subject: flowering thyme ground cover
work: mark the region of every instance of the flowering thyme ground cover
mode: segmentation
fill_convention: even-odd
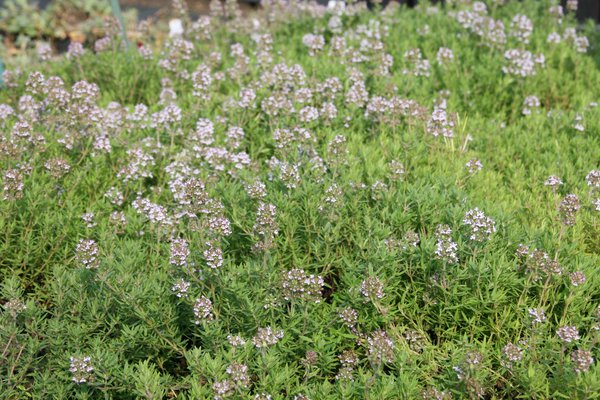
[[[181,2],[174,4],[184,21],[185,34],[154,48],[150,38],[139,49],[121,50],[115,28],[92,47],[72,44],[66,57],[50,57],[47,47],[26,69],[5,72],[6,89],[0,93],[0,190],[0,398],[157,399],[348,399],[551,398],[588,399],[599,398],[600,262],[600,54],[595,27],[575,27],[572,0],[564,10],[552,1],[451,1],[445,8],[423,5],[413,10],[393,6],[371,13],[361,4],[327,10],[314,4],[269,3],[249,18],[241,18],[233,2],[211,4],[212,15],[190,21]]]

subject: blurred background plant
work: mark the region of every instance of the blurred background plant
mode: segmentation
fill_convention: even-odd
[[[18,0],[6,0],[0,8],[0,33],[3,37],[0,53],[5,56],[16,57],[16,64],[21,60],[27,60],[33,51],[39,46],[39,42],[45,42],[50,44],[52,48],[60,52],[65,51],[69,41],[86,42],[90,43],[106,34],[104,21],[112,15],[110,4],[107,0],[56,0],[52,1]],[[134,7],[123,12],[126,26],[134,26],[137,22],[137,11]]]
[[[37,37],[45,35],[50,24],[49,18],[50,14],[46,12],[41,12],[37,2],[26,0],[10,0],[5,2],[0,10],[0,29],[7,34],[17,36],[22,36]]]

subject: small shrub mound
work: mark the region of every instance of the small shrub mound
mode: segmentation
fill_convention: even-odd
[[[22,70],[8,69],[0,99],[0,397],[50,399],[435,399],[598,398],[600,221],[600,84],[598,33],[593,26],[576,28],[570,0],[564,10],[552,1],[495,2],[447,1],[445,7],[422,4],[413,11],[393,4],[382,10],[368,11],[363,3],[326,8],[310,3],[269,3],[249,17],[241,17],[234,2],[212,3],[212,14],[191,21],[180,1],[176,3],[185,30],[158,47],[150,41],[123,49],[117,30],[90,47],[72,43],[65,57],[44,56]]]

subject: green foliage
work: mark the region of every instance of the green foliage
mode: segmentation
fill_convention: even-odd
[[[26,0],[8,0],[2,2],[0,9],[0,31],[17,37],[21,36],[36,39],[48,38],[58,40],[67,38],[70,32],[76,31],[90,38],[97,37],[99,31],[103,31],[103,19],[112,16],[109,2],[105,0],[54,0],[41,10],[38,1]]]
[[[535,26],[527,45],[509,34],[499,48],[459,24],[456,13],[474,8],[455,4],[446,8],[391,8],[377,14],[350,8],[339,15],[341,26],[336,28],[330,12],[315,17],[313,8],[266,9],[257,15],[261,29],[232,18],[213,19],[209,37],[196,26],[149,58],[111,42],[105,51],[55,60],[9,76],[0,99],[15,111],[1,120],[0,166],[4,199],[0,201],[0,398],[161,399],[253,398],[266,393],[273,399],[330,399],[501,398],[600,398],[598,371],[600,227],[598,183],[591,182],[600,165],[600,108],[591,103],[600,99],[598,33],[590,26],[576,32],[592,43],[585,55],[568,42],[547,44],[548,33],[574,26],[571,14],[560,23],[547,12],[550,1],[489,5],[489,15],[503,22],[508,33],[515,14],[527,15]],[[505,73],[505,50],[514,48],[545,54],[545,66],[526,78]],[[444,99],[453,135],[432,136],[432,112]],[[428,76],[416,76],[404,52],[417,48],[430,63]],[[467,217],[476,207],[491,219],[477,222],[490,233],[479,239]],[[364,81],[370,104],[353,104],[348,94],[357,81]],[[298,64],[306,74],[303,84],[288,70],[278,82],[272,67]],[[308,33],[324,35],[325,47],[310,57],[304,39]],[[291,101],[292,112],[268,113],[268,97]],[[212,80],[206,90],[193,85],[193,73],[207,66]],[[388,101],[413,101],[393,110],[372,107],[378,95]],[[332,76],[340,79],[340,91],[328,97],[319,87]],[[347,53],[337,56],[331,43],[346,31]],[[522,113],[525,99],[535,94],[541,103],[528,116]],[[160,123],[169,105],[179,107],[182,118]],[[568,342],[556,332],[563,327],[576,327],[578,337]],[[452,48],[455,61],[436,62],[440,47]],[[318,120],[301,120],[306,105],[320,109]],[[327,121],[322,107],[327,101],[335,105],[338,114]],[[241,107],[242,91],[252,87],[257,98]],[[394,57],[390,71],[380,71],[382,54]],[[567,194],[577,194],[580,208],[566,209]],[[273,48],[256,39],[251,33],[270,33]],[[265,185],[263,198],[248,188],[259,180]],[[457,261],[439,256],[441,246],[450,253],[454,243]],[[585,352],[595,360],[585,369],[577,351]],[[313,90],[306,104],[298,100],[300,88]],[[288,142],[275,134],[282,128],[296,133]],[[553,174],[564,182],[554,188],[543,184]],[[214,123],[212,134],[201,133],[205,118]],[[69,96],[65,104],[59,102],[57,86]],[[235,139],[231,127],[243,127],[244,136]],[[536,310],[544,311],[545,321],[535,323]],[[138,104],[148,105],[148,116],[140,116]],[[473,160],[481,161],[482,169],[466,167]],[[244,45],[243,55],[235,55],[235,43]],[[263,50],[274,60],[262,64]]]
[[[29,0],[11,0],[3,3],[3,6],[0,10],[0,30],[16,35],[21,34],[32,37],[36,37],[46,33],[47,27],[49,25],[48,14],[40,12],[37,6],[37,2],[33,2]]]

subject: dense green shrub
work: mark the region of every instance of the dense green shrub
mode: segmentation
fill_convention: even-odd
[[[40,7],[40,1],[28,0],[5,0],[0,5],[0,32],[16,42],[17,46],[25,46],[32,39],[58,41],[78,36],[78,40],[93,40],[103,35],[105,31],[105,19],[112,17],[112,13],[109,1],[101,0],[54,0],[46,2],[45,7]],[[129,21],[137,15],[135,10],[129,10],[125,13]]]
[[[118,37],[109,37],[94,51],[73,46],[66,57],[5,74],[7,89],[2,92],[0,151],[3,196],[0,223],[0,398],[192,398],[294,399],[599,398],[598,370],[600,226],[600,86],[598,34],[592,26],[576,31],[571,13],[558,17],[550,1],[479,3],[368,12],[356,5],[327,11],[311,4],[265,6],[255,20],[237,18],[231,3],[186,26],[184,37],[171,39],[161,50],[119,51]],[[561,43],[548,43],[550,33],[556,32]]]

